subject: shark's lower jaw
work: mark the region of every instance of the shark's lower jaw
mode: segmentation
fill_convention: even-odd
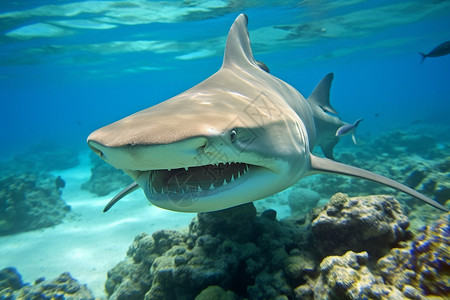
[[[195,204],[200,199],[211,197],[237,185],[242,184],[252,172],[259,169],[264,169],[262,167],[245,163],[232,163],[222,163],[199,166],[174,169],[161,169],[157,170],[141,171],[136,181],[141,186],[150,202],[158,206],[164,207],[168,206],[176,206],[182,208],[186,208]]]
[[[194,167],[190,167],[168,170],[154,170],[148,171],[149,181],[152,194],[183,193],[202,192],[210,193],[209,192],[233,182],[248,172],[252,165],[244,163],[220,163],[213,165],[207,165]]]

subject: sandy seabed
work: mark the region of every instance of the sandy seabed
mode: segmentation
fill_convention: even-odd
[[[195,214],[172,212],[149,205],[142,191],[137,191],[129,195],[118,203],[107,213],[102,213],[103,208],[108,202],[122,187],[107,196],[99,197],[81,189],[81,184],[87,181],[91,175],[89,157],[88,153],[81,155],[81,164],[72,169],[52,172],[56,175],[60,175],[66,182],[62,197],[66,203],[72,207],[72,211],[67,215],[63,223],[53,227],[19,234],[0,237],[0,269],[7,267],[15,267],[22,274],[24,282],[32,283],[41,276],[51,280],[64,272],[68,272],[82,284],[87,284],[96,297],[105,297],[104,284],[106,280],[107,271],[124,259],[128,248],[136,235],[143,232],[152,233],[157,230],[164,229],[171,229],[175,230],[186,229]]]

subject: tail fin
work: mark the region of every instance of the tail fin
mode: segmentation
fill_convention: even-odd
[[[356,131],[356,129],[361,121],[363,121],[363,119],[357,119],[359,120],[355,121],[354,125],[354,129],[352,133],[352,139],[354,144],[357,145],[356,136],[355,137]]]
[[[355,129],[356,129],[360,122],[364,120],[363,119],[359,119],[355,121],[353,125],[354,125]]]
[[[344,164],[333,161],[329,159],[321,158],[310,154],[311,160],[311,174],[324,173],[340,174],[343,175],[356,177],[361,178],[379,183],[401,191],[414,197],[440,210],[447,212],[450,210],[437,202],[410,188],[400,183],[383,176],[358,168]]]
[[[420,63],[422,64],[425,59],[427,56],[427,55],[421,52],[417,52],[421,55],[421,59]]]

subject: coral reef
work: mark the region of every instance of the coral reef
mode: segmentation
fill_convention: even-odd
[[[296,299],[378,299],[448,299],[450,292],[449,284],[450,280],[450,214],[446,213],[439,221],[425,229],[423,233],[411,241],[401,243],[404,248],[393,248],[389,254],[379,259],[376,265],[371,265],[368,252],[355,253],[350,251],[341,256],[328,256],[320,263],[317,276],[310,276],[305,284],[298,286],[295,290]]]
[[[369,256],[367,252],[355,253],[350,251],[342,256],[331,256],[327,257],[320,263],[319,270],[319,275],[316,280],[311,280],[306,284],[300,286],[295,289],[296,299],[355,299],[402,299],[401,293],[397,290],[385,285],[381,276],[374,275],[368,267]]]
[[[378,268],[385,281],[398,289],[411,294],[421,294],[429,296],[450,296],[450,213],[448,213],[439,220],[433,224],[425,228],[424,232],[417,236],[414,240],[407,243],[404,248],[400,248],[392,249],[390,253],[378,261]]]
[[[33,285],[23,283],[20,275],[15,268],[7,268],[0,271],[0,299],[46,299],[89,300],[94,299],[94,297],[89,289],[84,285],[79,284],[77,280],[73,278],[69,273],[64,273],[52,280],[46,280],[42,278],[37,279]]]
[[[127,252],[127,258],[109,271],[105,287],[109,299],[281,299],[420,299],[429,294],[445,297],[448,293],[448,252],[449,221],[448,217],[412,241],[400,242],[413,236],[408,230],[408,218],[403,214],[398,202],[392,196],[372,196],[351,198],[338,192],[326,207],[314,210],[311,216],[311,223],[304,223],[304,216],[295,216],[278,222],[275,210],[267,210],[258,216],[252,203],[216,212],[200,213],[193,219],[187,232],[160,230],[150,235],[143,233],[137,236]],[[405,283],[405,274],[412,271],[420,272]],[[391,250],[391,246],[405,246],[403,250]],[[381,255],[389,254],[377,262]],[[329,256],[334,253],[342,256]],[[411,254],[406,256],[403,251]]]
[[[82,188],[91,192],[99,196],[104,196],[115,190],[122,187],[126,187],[134,181],[121,170],[116,169],[99,158],[96,154],[91,154],[91,159],[93,167],[91,169],[91,175],[90,180],[82,184]]]
[[[52,226],[61,223],[65,215],[71,208],[61,199],[59,187],[55,183],[56,177],[45,173],[35,174],[29,173],[15,176],[10,176],[0,179],[0,235],[2,235]]]
[[[303,215],[307,214],[310,210],[316,207],[320,199],[320,195],[316,192],[314,190],[301,188],[298,187],[291,190],[288,199],[289,206],[291,210],[291,214],[294,215],[298,214]]]
[[[212,291],[210,286],[219,286],[231,299],[235,296],[240,298],[245,297],[252,299],[273,299],[279,296],[293,297],[293,288],[303,282],[303,276],[314,270],[315,262],[311,255],[300,250],[306,248],[307,238],[306,227],[293,219],[281,222],[276,220],[276,212],[272,210],[266,211],[260,216],[256,216],[256,209],[252,203],[224,210],[210,213],[201,213],[192,221],[188,234],[166,230],[154,232],[151,236],[145,234],[138,235],[127,253],[127,258],[108,272],[108,277],[105,287],[110,299],[193,299],[209,293],[224,293],[216,288]]]
[[[322,256],[329,255],[341,255],[349,250],[358,252],[363,251],[368,251],[371,256],[380,257],[388,251],[391,247],[412,236],[407,229],[409,225],[408,218],[404,215],[401,207],[398,201],[391,196],[386,196],[380,195],[376,196],[356,197],[351,198],[344,194],[338,193],[332,197],[329,203],[320,210],[316,210],[312,217],[311,225],[311,229],[316,246],[316,248]]]
[[[19,274],[15,268],[5,268],[1,270],[0,271],[0,299],[7,299],[7,297],[12,295],[14,291],[20,290],[25,284],[23,283],[21,275]]]

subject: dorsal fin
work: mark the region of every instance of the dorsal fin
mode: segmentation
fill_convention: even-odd
[[[330,98],[330,90],[332,81],[334,77],[334,73],[329,73],[319,82],[307,100],[311,103],[317,105],[325,111],[332,113],[336,115],[338,114],[330,104],[329,100]]]
[[[249,66],[258,67],[252,53],[247,25],[248,23],[248,17],[244,14],[240,14],[236,19],[230,29],[227,39],[225,50],[224,58],[222,67],[226,67],[232,65],[241,66],[239,67]]]

